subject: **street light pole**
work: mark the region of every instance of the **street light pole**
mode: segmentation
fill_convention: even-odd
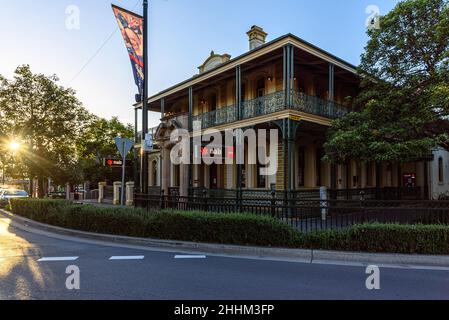
[[[144,141],[148,132],[148,0],[143,0],[143,56],[144,72],[143,91],[142,104],[143,102],[142,111],[142,137]],[[142,156],[141,167],[141,190],[143,194],[148,194],[148,156],[145,150],[144,142],[142,140],[142,151],[141,158]]]

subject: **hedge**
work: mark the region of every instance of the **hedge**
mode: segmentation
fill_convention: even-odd
[[[370,224],[356,225],[343,230],[324,231],[307,234],[302,243],[302,247],[315,249],[366,252],[402,253],[407,254],[449,254],[449,226],[445,225],[412,225],[390,224],[379,224]]]
[[[418,254],[449,254],[449,225],[420,225],[374,224],[357,225],[341,230],[322,231],[302,234],[289,226],[271,217],[237,213],[229,214],[172,211],[150,212],[132,208],[110,208],[87,205],[78,205],[62,200],[15,199],[11,201],[11,209],[13,213],[36,221],[66,228],[92,232],[127,236],[225,244],[265,246],[346,251]]]
[[[111,208],[88,205],[77,205],[61,200],[16,199],[11,201],[11,209],[13,213],[36,221],[61,227],[90,232],[138,237],[143,237],[184,241],[265,246],[293,247],[299,242],[300,234],[290,227],[270,217],[236,213],[232,214],[225,214],[198,212],[181,212],[177,211],[147,212],[139,209],[129,208]]]

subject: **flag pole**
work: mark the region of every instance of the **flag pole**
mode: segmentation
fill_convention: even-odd
[[[142,100],[143,104],[142,109],[142,137],[144,141],[148,132],[148,0],[143,0],[143,64],[144,74],[143,89],[142,91],[143,95]],[[148,156],[145,149],[144,142],[142,142],[142,150],[141,173],[141,190],[143,194],[148,194]]]

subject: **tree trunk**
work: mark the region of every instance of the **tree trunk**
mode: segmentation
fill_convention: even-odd
[[[45,179],[42,177],[38,177],[38,198],[41,199],[43,198],[45,194],[45,189],[44,191],[45,186],[44,181]]]
[[[32,175],[30,175],[29,178],[29,190],[28,190],[30,197],[34,197],[33,190],[33,185],[34,179]]]

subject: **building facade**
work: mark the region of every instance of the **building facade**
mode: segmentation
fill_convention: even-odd
[[[404,164],[349,161],[345,164],[333,165],[322,161],[327,131],[332,121],[352,111],[357,111],[354,101],[359,91],[359,79],[355,66],[291,34],[285,35],[266,44],[267,35],[261,27],[253,26],[247,34],[249,39],[249,52],[231,60],[231,55],[212,52],[200,67],[197,75],[150,98],[149,111],[161,113],[161,124],[152,131],[158,147],[149,154],[149,184],[154,192],[161,190],[166,194],[186,196],[201,192],[232,195],[235,190],[258,193],[280,191],[315,193],[322,187],[337,191],[336,196],[352,197],[362,192],[381,192],[401,198],[430,198],[437,192],[445,192],[449,187],[449,182],[430,186],[434,181],[434,156]],[[174,165],[169,158],[174,144],[170,140],[171,133],[178,128],[188,130],[191,137],[211,129],[221,131],[249,128],[254,129],[278,129],[277,173],[271,176],[260,175],[261,164],[249,164],[249,159],[257,158],[257,154],[245,148],[245,164],[188,164]],[[447,152],[437,151],[442,153],[445,175],[449,174]],[[136,106],[136,121],[139,121],[140,108]],[[227,151],[223,150],[224,158]]]

